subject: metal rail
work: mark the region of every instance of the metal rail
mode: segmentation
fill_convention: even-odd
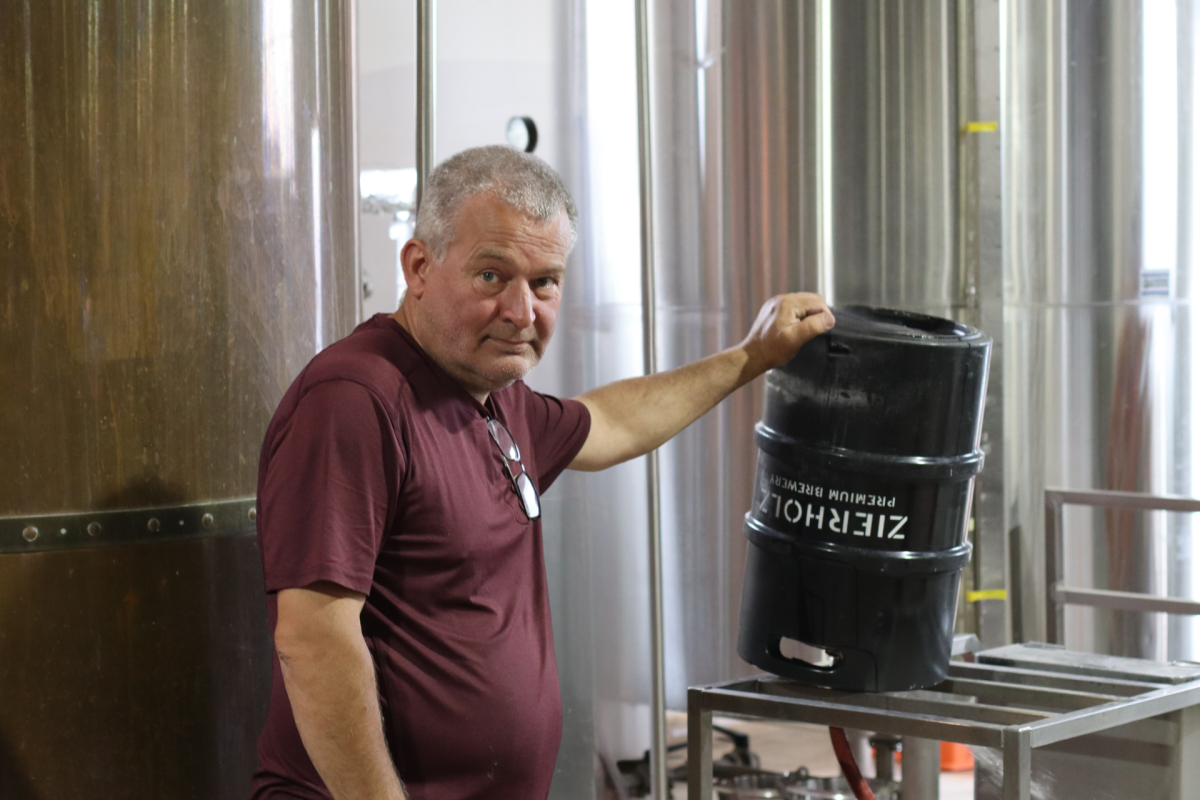
[[[712,719],[714,712],[815,724],[866,729],[891,734],[995,748],[1003,751],[1003,799],[1029,800],[1032,750],[1093,734],[1200,704],[1200,667],[1073,653],[1058,647],[1032,644],[1001,647],[978,654],[981,663],[951,663],[949,679],[929,690],[887,693],[858,693],[816,688],[769,676],[688,689],[688,798],[712,798]],[[1159,727],[1154,734],[1124,730],[1122,734],[1162,739],[1176,760],[1190,757],[1181,744],[1188,732],[1178,727]],[[1199,787],[1184,781],[1177,789],[1179,798],[1194,796]]]
[[[1177,496],[1159,496],[1140,493],[1102,490],[1086,491],[1047,489],[1045,493],[1045,516],[1047,641],[1061,644],[1064,637],[1064,605],[1072,604],[1132,611],[1200,615],[1200,602],[1131,592],[1064,587],[1063,582],[1063,505],[1080,505],[1093,507],[1184,512],[1200,512],[1200,500]]]
[[[417,0],[416,13],[417,62],[416,66],[417,78],[416,141],[417,181],[414,204],[419,208],[427,178],[435,164],[436,126],[436,0]]]
[[[644,371],[648,375],[657,372],[657,352],[654,211],[651,52],[652,33],[649,0],[636,0],[636,33],[640,211],[641,234]],[[654,797],[663,800],[668,798],[663,617],[661,507],[658,451],[654,449],[647,457],[649,566],[650,570],[652,691],[651,702],[652,728],[651,753],[651,784]]]

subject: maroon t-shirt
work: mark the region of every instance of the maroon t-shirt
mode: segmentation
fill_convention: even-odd
[[[583,446],[591,421],[583,404],[535,393],[521,382],[495,393],[482,406],[436,364],[392,318],[379,314],[314,358],[287,391],[269,427],[259,464],[258,527],[272,631],[276,621],[276,592],[325,580],[367,594],[361,628],[376,665],[385,733],[399,774],[413,800],[547,797],[559,745],[562,714],[551,628],[540,521],[527,520],[486,421],[497,416],[514,435],[526,470],[543,493]],[[260,768],[253,781],[253,798],[330,798],[297,733],[276,657],[269,716],[259,742]]]

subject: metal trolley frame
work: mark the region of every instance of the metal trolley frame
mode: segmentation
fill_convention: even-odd
[[[1066,586],[1063,580],[1063,538],[1064,532],[1063,509],[1064,505],[1077,505],[1111,509],[1200,513],[1200,500],[1177,496],[1157,496],[1139,493],[1103,490],[1084,491],[1050,488],[1044,492],[1045,514],[1047,641],[1061,643],[1064,638],[1064,606],[1068,604],[1107,608],[1126,611],[1157,612],[1185,615],[1200,615],[1200,602],[1187,599],[1164,597],[1112,589],[1094,589]]]
[[[736,715],[853,728],[999,749],[1003,753],[1002,797],[1006,800],[1029,800],[1032,750],[1152,717],[1184,710],[1176,742],[1170,742],[1173,798],[1200,797],[1200,759],[1187,759],[1182,740],[1191,740],[1198,726],[1200,695],[1200,665],[1169,664],[1072,652],[1055,646],[1032,643],[998,648],[978,653],[978,663],[952,662],[947,680],[932,689],[889,693],[856,693],[816,688],[769,676],[688,689],[688,797],[692,800],[712,798],[712,721],[714,712]]]

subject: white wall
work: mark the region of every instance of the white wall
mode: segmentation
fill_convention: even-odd
[[[513,116],[531,116],[540,127],[537,154],[559,167],[556,86],[559,78],[553,66],[557,43],[554,36],[555,6],[553,0],[438,0],[436,155],[438,161],[467,147],[504,142],[505,123]],[[361,170],[415,168],[415,2],[411,0],[358,0],[359,134]],[[363,302],[363,315],[394,311],[398,302],[396,271],[396,244],[387,236],[391,219],[377,215],[362,215],[362,274],[374,293]]]

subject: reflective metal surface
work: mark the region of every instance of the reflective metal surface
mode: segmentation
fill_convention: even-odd
[[[555,340],[529,380],[534,387],[570,397],[602,384],[643,373],[640,237],[635,19],[633,5],[578,0],[557,5],[563,67],[558,127],[562,156],[556,165],[570,186],[580,213],[579,238],[570,258]],[[550,797],[568,800],[605,796],[604,762],[640,757],[651,747],[651,659],[647,479],[644,458],[597,473],[565,472],[544,497],[544,525],[547,569],[565,723]]]
[[[958,319],[970,305],[965,276],[960,275],[957,248],[957,165],[956,3],[950,0],[893,3],[860,1],[830,3],[828,78],[831,137],[827,157],[831,164],[831,254],[836,300],[839,305],[865,304],[898,308]]]
[[[655,206],[658,346],[659,370],[673,369],[738,343],[747,331],[759,304],[747,293],[748,276],[737,276],[726,257],[722,233],[724,212],[723,93],[725,82],[721,3],[675,2],[657,2],[654,71],[654,165],[658,198]],[[737,416],[753,404],[748,386],[660,448],[664,562],[665,663],[667,702],[671,708],[684,709],[688,685],[745,674],[747,669],[734,652],[737,606],[744,549],[733,481],[738,460],[753,467],[755,455],[752,434],[756,415],[743,421]]]
[[[973,0],[884,3],[867,0],[814,0],[803,3],[727,4],[725,64],[725,142],[726,252],[730,271],[728,307],[748,317],[764,298],[779,291],[823,291],[840,305],[872,304],[956,318],[987,331],[1002,349],[1002,289],[1000,279],[1000,156],[998,135],[970,133],[980,120],[996,120],[999,112],[998,4]],[[1007,567],[1002,499],[1004,374],[999,364],[993,367],[982,446],[990,457],[976,488],[977,510],[972,537],[978,549],[968,587],[1003,592]],[[1003,601],[985,600],[965,622],[991,644],[1004,643],[1007,632]],[[748,498],[750,466],[730,455],[731,498]],[[748,392],[728,402],[736,411],[732,441],[762,402]]]
[[[656,248],[654,158],[655,95],[653,85],[652,44],[655,30],[649,0],[635,0],[635,43],[637,67],[639,193],[641,260],[641,291],[643,348],[643,371],[647,376],[658,372],[658,357]],[[669,792],[667,768],[663,582],[662,493],[659,451],[655,449],[646,455],[649,588],[650,601],[648,609],[651,632],[650,661],[651,683],[650,712],[651,716],[650,783],[652,796],[666,800]]]
[[[870,302],[961,317],[977,311],[974,272],[964,278],[957,247],[957,135],[954,3],[803,3],[705,4],[663,2],[656,4],[660,30],[655,70],[656,185],[663,188],[656,212],[661,368],[677,366],[737,342],[749,328],[762,302],[779,291],[824,290],[843,303]],[[761,411],[761,386],[753,385],[738,393],[662,449],[664,544],[666,554],[667,696],[679,708],[686,685],[744,674],[748,668],[732,655],[745,544],[738,533],[754,475],[753,426]]]
[[[707,128],[709,148],[719,153],[719,160],[704,173],[720,181],[720,225],[705,217],[705,227],[722,231],[718,281],[697,282],[697,289],[715,285],[725,295],[718,305],[728,316],[712,327],[729,342],[748,331],[762,302],[775,294],[788,291],[816,291],[819,285],[823,258],[819,190],[821,171],[819,99],[821,52],[820,3],[762,2],[735,5],[726,1],[721,19],[723,51],[720,70],[708,70],[710,80],[721,80],[721,104],[709,103],[708,120],[721,107],[722,126]],[[712,478],[727,488],[709,499],[700,519],[721,519],[723,544],[713,569],[699,575],[706,585],[720,588],[710,594],[696,591],[694,603],[722,604],[716,616],[727,621],[720,628],[699,628],[697,646],[721,653],[734,653],[747,545],[740,528],[753,494],[757,454],[753,444],[754,426],[762,414],[764,382],[757,380],[726,400],[709,436],[721,432],[722,452],[714,459],[697,463],[719,473]],[[732,664],[714,660],[690,675],[689,686],[758,672],[738,659]]]
[[[1045,635],[1042,493],[1047,486],[1200,496],[1197,456],[1200,451],[1200,384],[1195,364],[1200,336],[1195,314],[1197,191],[1200,157],[1194,137],[1200,21],[1194,3],[1059,3],[1011,2],[1006,18],[1005,205],[1006,444],[1008,528],[1020,531],[1021,586],[1027,589],[1020,613],[1026,639]],[[1065,517],[1064,572],[1069,585],[1199,599],[1200,579],[1193,515],[1071,509]],[[1081,649],[1158,658],[1196,658],[1195,619],[1069,607],[1065,619],[1067,644]]]
[[[425,183],[436,162],[437,56],[437,0],[417,0],[416,7],[417,26],[416,71],[417,75],[416,144],[417,183],[414,206],[419,207]]]
[[[201,14],[194,5],[93,0],[63,8],[6,0],[0,12],[0,88],[8,110],[0,124],[0,382],[0,452],[0,515],[143,506],[254,494],[261,435],[283,389],[314,353],[346,332],[354,320],[352,230],[355,192],[349,168],[351,123],[345,103],[343,8],[274,0],[222,4]]]
[[[0,11],[0,97],[6,112],[0,120],[0,383],[0,515],[7,517],[174,507],[253,495],[262,433],[284,388],[314,353],[350,330],[356,310],[353,138],[348,21],[352,6],[267,0],[207,4],[105,0],[55,5],[3,0]],[[263,612],[260,563],[252,536],[0,555],[0,685],[0,793],[7,797],[245,796],[266,701],[270,652]]]
[[[827,250],[846,271],[833,285],[852,302],[881,300],[860,287],[873,276],[887,274],[890,303],[943,313],[966,304],[956,295],[954,162],[957,151],[952,46],[953,9],[943,3],[912,6],[767,2],[748,4],[660,0],[649,6],[654,20],[652,90],[657,357],[660,370],[679,366],[740,341],[766,298],[783,291],[829,289]],[[564,475],[547,500],[547,532],[562,514],[561,540],[548,533],[547,551],[567,721],[555,792],[590,790],[567,776],[595,775],[594,759],[639,757],[650,746],[651,682],[648,560],[642,557],[646,514],[643,464],[637,461],[597,475]],[[573,393],[642,371],[638,270],[628,255],[637,251],[636,123],[633,14],[621,5],[578,0],[565,23],[564,140],[574,144],[561,166],[576,193],[584,219],[554,347],[546,359],[558,391]],[[660,490],[663,548],[664,665],[668,706],[682,708],[687,686],[750,673],[733,650],[746,544],[740,531],[754,476],[753,427],[763,408],[760,385],[742,390],[660,450]],[[873,22],[892,60],[874,61],[869,77],[853,71],[824,98],[845,104],[843,125],[859,125],[852,109],[870,105],[891,90],[874,82],[896,70],[918,86],[899,100],[886,97],[889,130],[907,131],[899,140],[877,132],[858,149],[831,150],[847,162],[879,156],[892,166],[845,187],[826,216],[812,190],[832,174],[822,157],[844,133],[822,134],[820,75],[837,76],[840,62],[863,58],[869,42],[855,39],[862,14],[894,14]],[[882,224],[871,264],[858,265],[849,239],[862,235],[852,211],[884,187],[892,194],[874,206]],[[882,256],[892,240],[909,242],[896,266]],[[830,242],[823,225],[843,237]],[[933,265],[923,272],[915,264],[923,258]]]
[[[980,446],[986,455],[985,470],[977,477],[974,507],[975,528],[971,537],[975,546],[963,597],[972,598],[970,591],[987,592],[967,606],[974,613],[960,614],[960,626],[972,627],[987,646],[996,646],[1011,641],[1007,597],[1009,567],[1003,481],[1006,453],[1004,445],[1003,299],[1001,141],[1004,134],[999,128],[1001,101],[1001,3],[985,0],[959,0],[957,11],[958,47],[958,112],[959,130],[958,193],[959,222],[958,233],[960,287],[965,295],[964,321],[989,333],[994,343]],[[971,133],[973,124],[980,132]]]
[[[270,682],[271,658],[262,593],[262,574],[254,533],[237,536],[0,557],[0,671],[5,687],[0,713],[0,796],[7,798],[238,798],[248,796],[249,778],[257,764],[255,745],[265,714]]]
[[[640,757],[651,745],[652,668],[645,462],[639,460],[596,474],[565,473],[546,498],[547,564],[551,584],[556,646],[566,717],[552,797],[602,796],[596,762]],[[533,378],[547,388],[569,395],[643,371],[643,315],[639,247],[635,19],[632,6],[579,0],[563,20],[566,70],[562,141],[572,143],[561,166],[581,210],[581,235],[572,259],[556,340]],[[735,319],[727,297],[742,290],[722,259],[720,15],[694,2],[652,2],[651,64],[655,318],[658,369],[668,369],[718,351],[746,333],[760,301],[740,295]],[[757,403],[742,397],[744,438],[736,443],[725,407],[701,420],[660,450],[665,693],[669,707],[683,707],[687,685],[740,674],[732,637],[741,568],[740,506],[732,507],[730,451],[740,446],[751,471],[754,454],[752,428],[760,410]]]

